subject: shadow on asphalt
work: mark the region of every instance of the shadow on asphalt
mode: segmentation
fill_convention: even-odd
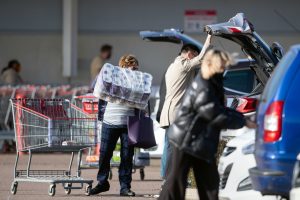
[[[146,179],[144,180],[132,180],[135,182],[153,182],[151,181],[158,182],[162,182],[162,180],[160,179]]]
[[[139,197],[146,198],[157,198],[160,196],[156,194],[136,194],[136,196],[134,197],[127,197],[130,198],[135,198]],[[121,196],[117,194],[103,194],[101,195],[97,195],[100,197],[109,197],[120,198],[124,198],[124,196]]]

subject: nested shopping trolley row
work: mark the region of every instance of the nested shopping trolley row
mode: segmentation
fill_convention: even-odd
[[[81,167],[80,167],[83,149],[96,145],[97,141],[97,119],[74,105],[68,100],[58,99],[12,99],[11,101],[13,116],[13,120],[17,152],[14,170],[14,180],[11,187],[11,193],[16,194],[19,182],[42,182],[50,184],[48,193],[52,196],[55,194],[57,184],[62,184],[66,194],[70,194],[72,189],[82,189],[85,183],[86,185],[85,191],[88,196],[92,187],[93,180],[89,180],[81,178]],[[69,165],[66,170],[32,170],[31,165],[32,155],[36,152],[70,152],[71,156]],[[19,156],[21,152],[29,152],[27,168],[22,170],[18,169]],[[73,164],[74,155],[78,151],[76,170],[74,173],[71,169]]]
[[[75,95],[79,95],[87,93],[90,88],[86,86],[78,87],[73,87],[69,85],[61,85],[57,86],[45,85],[20,85],[16,86],[6,85],[0,85],[0,147],[4,140],[8,140],[12,139],[14,135],[13,132],[12,114],[11,110],[11,105],[9,100],[12,98],[49,98],[53,99],[55,98],[72,99]]]

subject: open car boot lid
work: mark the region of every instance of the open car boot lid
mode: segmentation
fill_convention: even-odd
[[[140,37],[144,40],[152,41],[157,42],[166,42],[180,44],[192,44],[196,45],[199,49],[202,49],[203,48],[203,44],[194,39],[187,35],[182,32],[184,31],[177,29],[172,29],[165,29],[162,31],[140,31]]]
[[[232,41],[240,45],[243,51],[250,57],[256,61],[256,65],[250,66],[255,72],[258,79],[263,86],[265,85],[272,72],[277,64],[281,58],[283,53],[282,47],[277,43],[273,43],[271,47],[255,32],[254,27],[245,17],[243,13],[238,13],[227,22],[218,24],[208,25],[204,26],[204,31],[209,34],[231,40]]]

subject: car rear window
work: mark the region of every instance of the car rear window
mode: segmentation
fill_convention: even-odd
[[[247,70],[239,70],[227,71],[227,72],[224,78],[224,87],[235,90],[240,91],[245,93],[249,93],[252,92],[254,85],[254,77],[255,75],[253,71],[249,69],[245,69]]]
[[[297,55],[291,52],[288,52],[282,59],[278,64],[277,66],[271,75],[271,77],[268,81],[263,93],[262,98],[263,101],[267,101],[271,99],[274,95],[281,81],[280,81],[283,76],[287,71],[289,67],[292,63],[294,60],[296,56]]]

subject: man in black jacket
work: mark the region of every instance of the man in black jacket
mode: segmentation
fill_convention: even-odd
[[[202,65],[200,69],[200,73],[186,92],[181,105],[174,122],[170,127],[167,133],[171,144],[175,147],[173,151],[172,163],[170,168],[170,172],[167,176],[167,180],[164,186],[159,199],[164,200],[181,200],[185,198],[186,180],[190,167],[193,168],[198,190],[198,193],[201,200],[218,200],[219,177],[215,160],[215,156],[219,142],[220,130],[224,128],[237,129],[245,125],[250,128],[255,128],[256,125],[253,122],[246,120],[242,114],[232,109],[226,108],[224,104],[223,73],[226,67],[232,64],[232,59],[228,53],[218,50],[209,50],[204,56]]]

